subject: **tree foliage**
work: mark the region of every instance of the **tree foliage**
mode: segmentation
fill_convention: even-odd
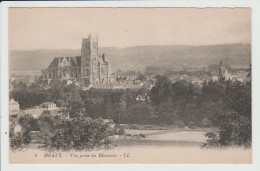
[[[43,116],[39,118],[39,122],[41,129],[40,135],[41,135],[43,143],[45,148],[49,149],[60,150],[68,150],[73,149],[78,150],[98,148],[108,148],[111,143],[109,136],[111,134],[111,130],[109,129],[108,125],[104,123],[101,119],[94,120],[84,117],[79,117],[71,119],[67,119],[58,116],[54,117],[47,116]]]
[[[168,124],[178,126],[197,126],[202,127],[206,125],[220,128],[220,133],[213,138],[218,139],[216,144],[225,145],[241,145],[250,144],[251,140],[251,83],[245,83],[237,81],[226,80],[216,81],[211,80],[204,82],[202,87],[184,80],[182,80],[172,83],[167,76],[157,75],[155,85],[151,90],[145,89],[136,90],[128,89],[124,90],[112,89],[90,89],[86,91],[80,89],[74,85],[55,87],[48,89],[43,89],[36,86],[29,88],[18,84],[11,94],[11,97],[18,101],[22,109],[38,105],[47,101],[56,103],[59,106],[66,107],[68,115],[73,119],[90,117],[94,119],[103,118],[112,119],[117,123],[150,124]],[[136,97],[141,94],[149,94],[151,102],[136,101]]]
[[[13,131],[10,131],[9,133],[9,137],[10,145],[11,149],[15,150],[18,149],[22,149],[28,147],[28,146],[31,142],[31,139],[30,132],[26,131],[21,133],[16,134],[15,135]]]

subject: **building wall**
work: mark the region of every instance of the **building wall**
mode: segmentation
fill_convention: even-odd
[[[10,112],[11,110],[15,110],[20,111],[19,103],[13,99],[12,98],[9,102],[9,108]]]

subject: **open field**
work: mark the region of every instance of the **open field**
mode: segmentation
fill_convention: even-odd
[[[135,130],[126,130],[126,134],[145,134],[145,138],[133,136],[130,138],[121,137],[113,141],[118,145],[110,150],[80,151],[58,152],[48,152],[34,148],[21,151],[10,151],[10,162],[13,163],[86,163],[84,164],[91,163],[251,163],[252,159],[251,155],[252,153],[251,149],[234,148],[220,149],[204,149],[200,147],[206,140],[204,134],[207,130]],[[46,156],[46,154],[54,155],[52,157]]]
[[[129,146],[133,147],[138,146],[155,146],[162,147],[160,146],[179,147],[196,147],[201,148],[202,144],[206,142],[206,137],[203,135],[207,132],[203,130],[172,130],[126,130],[126,134],[136,135],[140,134],[144,134],[146,138],[142,138],[133,136],[130,138],[127,137],[116,140],[115,139],[115,143],[119,146],[118,147],[124,148],[124,146]]]

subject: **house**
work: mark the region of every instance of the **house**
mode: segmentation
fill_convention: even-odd
[[[111,128],[111,129],[115,127],[115,123],[114,123],[113,119],[102,119],[103,123],[108,124],[109,128]]]
[[[46,103],[42,103],[40,106],[40,108],[45,108],[49,110],[53,110],[58,108],[57,107],[56,104],[49,102],[44,102]]]
[[[22,111],[19,111],[15,113],[11,112],[13,113],[9,113],[9,122],[17,123],[22,116],[26,115],[26,113]]]
[[[20,110],[19,103],[13,99],[12,98],[9,102],[9,121],[12,122],[18,122],[18,121],[20,117],[25,115],[25,113],[24,112]]]
[[[18,110],[19,112],[20,108],[19,103],[13,99],[12,98],[9,102],[9,111],[16,110]]]
[[[40,116],[44,113],[52,115],[57,115],[59,110],[59,109],[56,105],[56,104],[50,102],[46,102],[39,105],[40,106],[35,106],[35,107],[23,110],[24,113],[25,111],[25,114],[28,114],[34,117],[34,118],[38,118]]]
[[[146,92],[144,95],[139,94],[136,98],[136,101],[142,101],[149,102],[150,100],[150,98],[147,94]]]
[[[143,86],[144,87],[147,89],[151,90],[154,86],[155,88],[155,84],[153,80],[148,80],[148,82],[147,80]]]
[[[34,118],[37,118],[46,110],[43,108],[36,107],[38,108],[32,108],[24,110],[23,111],[25,114],[30,115]]]
[[[16,124],[14,128],[14,134],[17,135],[18,133],[22,132],[22,126],[20,124]]]

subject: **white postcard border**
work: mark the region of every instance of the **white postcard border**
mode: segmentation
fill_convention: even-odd
[[[1,68],[1,169],[4,171],[26,171],[35,170],[39,171],[52,170],[95,170],[131,170],[136,169],[159,170],[172,170],[177,169],[188,170],[192,169],[207,170],[245,170],[259,170],[260,148],[259,149],[260,140],[259,136],[260,126],[259,122],[260,120],[260,105],[256,102],[260,101],[260,90],[257,88],[260,87],[260,82],[259,78],[260,72],[260,50],[259,46],[260,42],[260,22],[258,21],[260,17],[260,4],[258,1],[238,0],[234,1],[220,0],[197,1],[191,0],[184,0],[180,1],[137,1],[102,1],[84,2],[80,1],[76,2],[70,2],[66,1],[60,2],[34,2],[36,1],[28,2],[2,2],[0,11],[1,13],[1,58],[0,62]],[[9,159],[8,154],[8,115],[8,75],[8,7],[198,7],[202,8],[207,7],[252,7],[252,77],[253,75],[252,84],[252,88],[253,92],[252,97],[253,131],[253,165],[222,165],[216,164],[212,165],[198,164],[194,165],[190,164],[182,165],[181,164],[175,165],[169,164],[171,165],[138,165],[132,164],[125,165],[117,164],[113,165],[107,164],[78,165],[70,164],[61,164],[50,165],[46,164],[42,165],[11,164],[7,163]]]

